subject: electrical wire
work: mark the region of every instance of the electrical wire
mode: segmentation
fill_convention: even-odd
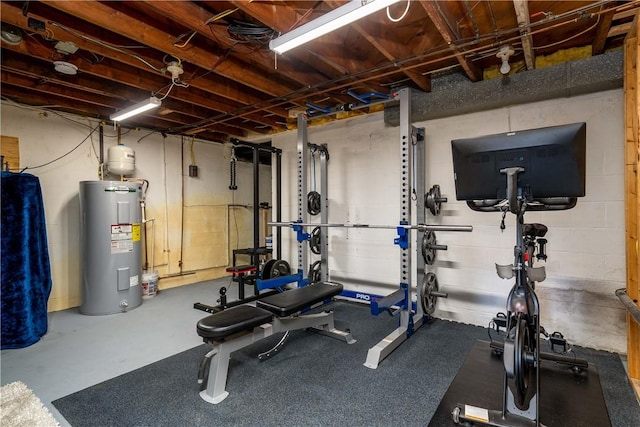
[[[201,75],[194,77],[193,76],[189,79],[185,80],[191,83],[196,80],[204,77],[211,73],[221,64],[228,58],[231,53],[233,49],[233,46],[227,50],[224,55],[219,58],[218,60],[211,68]]]
[[[89,120],[89,124],[85,124],[83,121],[77,120],[71,117],[77,117],[77,115],[68,113],[61,112],[51,109],[54,108],[61,108],[65,106],[55,104],[40,106],[33,106],[25,104],[22,104],[11,99],[6,96],[2,95],[0,99],[12,106],[17,108],[34,111],[41,113],[52,114],[57,116],[74,124],[88,129],[92,129],[92,126]],[[104,135],[105,138],[116,138],[116,135]],[[129,129],[125,132],[120,135],[126,135],[134,129],[129,128]]]
[[[89,155],[90,153],[90,156],[92,151],[99,165],[100,163],[100,161],[99,154],[95,148],[95,143],[93,139],[93,134],[90,134],[90,140],[91,142]],[[87,121],[89,125],[88,127],[91,128],[91,123],[87,117]]]
[[[34,35],[38,33],[28,32],[27,31],[26,35],[32,38],[35,42],[44,47],[48,49],[52,46],[49,45],[46,45],[41,42],[39,38]],[[47,40],[45,36],[45,40]]]
[[[405,9],[401,16],[398,18],[393,18],[390,14],[390,6],[387,6],[386,10],[387,16],[389,20],[395,23],[399,22],[404,19],[408,12],[410,7],[411,1],[412,0],[407,0],[407,4]]]
[[[395,70],[400,66],[410,61],[414,61],[421,58],[425,58],[437,53],[441,52],[445,49],[450,50],[453,46],[449,45],[445,46],[440,46],[405,58],[383,66],[373,68],[348,77],[352,78],[356,78],[363,75],[383,70],[393,66]],[[488,35],[473,38],[469,43],[476,44],[482,39],[494,38],[500,35],[508,35],[520,29],[503,30],[498,34],[492,33]],[[608,2],[600,2],[597,4],[592,4],[576,10],[565,13],[554,18],[553,21],[557,21],[559,17],[563,17],[570,16],[579,11],[583,12]],[[201,123],[220,123],[230,119],[217,116],[202,120]],[[240,108],[232,112],[223,114],[224,117],[233,117],[246,111],[250,111],[249,107],[244,108]],[[453,45],[454,48],[460,49],[465,47],[463,39],[457,39]],[[297,93],[295,91],[285,96],[277,97],[278,100],[289,100]],[[106,44],[83,35],[81,37],[109,47],[113,49],[115,46]],[[262,105],[271,105],[272,100],[250,106],[252,108],[258,108]],[[418,64],[407,66],[406,69],[413,69],[419,66],[429,63],[429,61]],[[542,24],[540,23],[535,23],[526,27],[530,30]],[[323,85],[330,83],[338,83],[345,78],[340,78],[330,82],[325,82]],[[71,30],[57,23],[52,23],[70,32]],[[187,127],[192,128],[200,124],[192,124]],[[381,75],[383,76],[392,73],[391,71]],[[186,127],[180,127],[172,130],[179,130]],[[602,12],[592,13],[591,15],[601,14]],[[308,92],[310,88],[306,87],[304,92]],[[619,10],[616,8],[612,8],[607,10]],[[535,32],[542,32],[544,28]],[[133,55],[128,52],[123,52],[129,55]],[[558,26],[562,25],[562,23],[555,25]],[[322,89],[319,86],[315,89]],[[157,67],[151,67],[157,70]],[[547,24],[548,20],[543,23]],[[474,53],[472,51],[467,53]],[[364,79],[366,81],[371,79]]]
[[[596,28],[599,24],[600,20],[600,15],[598,15],[598,18],[594,24],[588,28],[582,31],[560,41],[552,43],[542,46],[534,46],[533,49],[535,50],[544,49],[562,44],[569,41],[573,39],[581,36],[591,31]]]
[[[178,44],[178,40],[180,40],[188,34],[188,33],[179,36],[173,44],[173,46],[180,48],[183,48],[187,46],[195,35],[197,34],[197,31],[193,30],[185,42],[181,44]]]
[[[175,85],[176,85],[174,81],[172,79],[172,83],[170,84],[168,89],[166,93],[161,97],[157,99],[161,101],[167,98],[167,97]],[[159,89],[161,90],[157,92],[152,92],[152,96],[157,97],[156,94],[160,92],[163,89]]]
[[[87,126],[84,122],[72,119],[64,114],[55,110],[51,110],[48,108],[62,108],[65,106],[55,104],[39,106],[33,106],[19,103],[4,95],[3,94],[0,98],[4,101],[15,107],[27,110],[31,110],[43,113],[48,113],[54,114],[68,121],[86,128],[91,129],[91,126]],[[77,117],[77,115],[69,114],[70,116]]]
[[[181,35],[174,41],[173,46],[180,48],[185,48],[191,41],[198,32],[197,30],[194,30],[189,33],[185,33]],[[213,23],[218,20],[223,18],[238,10],[238,8],[233,9],[228,9],[222,12],[215,15],[204,22],[204,25],[209,25]],[[182,43],[183,44],[178,44],[179,40],[181,40],[188,36],[187,40]]]
[[[157,133],[157,131],[153,130],[155,131],[152,131],[143,136],[137,140],[137,143],[139,143],[144,139],[145,139],[155,133]]]
[[[242,43],[256,43],[260,45],[268,45],[269,42],[276,37],[278,33],[274,30],[268,27],[256,25],[255,24],[239,21],[234,21],[227,26],[227,31],[233,38],[233,40]]]
[[[216,21],[221,19],[239,10],[239,8],[234,8],[236,9],[228,9],[215,15],[207,20],[204,24],[209,25]]]
[[[37,169],[51,164],[65,157],[73,152],[80,147],[83,143],[87,141],[91,136],[100,126],[99,124],[93,128],[89,134],[78,144],[72,149],[66,153],[52,160],[37,166],[28,166],[23,168],[20,172],[21,173],[29,169]]]
[[[54,21],[49,21],[49,24],[56,26],[67,32],[85,40],[92,42],[115,51],[129,56],[143,63],[150,68],[154,70],[163,74],[166,70],[156,67],[138,55],[129,52],[124,49],[139,48],[145,48],[148,46],[124,46],[114,45],[86,35],[79,32],[64,25]]]

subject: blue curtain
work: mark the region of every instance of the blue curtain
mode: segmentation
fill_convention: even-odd
[[[28,347],[36,342],[48,331],[47,304],[52,285],[47,239],[44,207],[39,179],[31,174],[2,172],[1,179],[1,278],[1,349]]]

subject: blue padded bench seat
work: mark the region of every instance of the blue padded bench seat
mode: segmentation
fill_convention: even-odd
[[[223,311],[213,314],[202,319],[197,324],[197,334],[207,340],[221,341],[230,336],[240,332],[253,330],[254,328],[263,324],[271,322],[273,315],[271,312],[260,308],[248,305],[241,305],[235,307],[229,308]]]
[[[265,309],[280,317],[286,317],[298,312],[305,308],[323,301],[341,293],[343,289],[343,285],[335,282],[321,282],[285,291],[281,293],[269,296],[257,301],[256,305],[261,308]]]

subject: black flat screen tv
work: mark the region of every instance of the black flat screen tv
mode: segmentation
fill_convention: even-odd
[[[456,194],[457,200],[501,200],[507,198],[507,174],[499,172],[505,168],[520,167],[525,170],[517,174],[519,194],[528,200],[562,197],[581,197],[585,195],[586,122],[570,124],[461,139],[451,140]]]

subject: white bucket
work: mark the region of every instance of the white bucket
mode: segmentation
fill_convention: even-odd
[[[142,277],[142,298],[149,298],[153,297],[157,294],[158,288],[158,272],[154,270],[153,272],[143,272]]]

